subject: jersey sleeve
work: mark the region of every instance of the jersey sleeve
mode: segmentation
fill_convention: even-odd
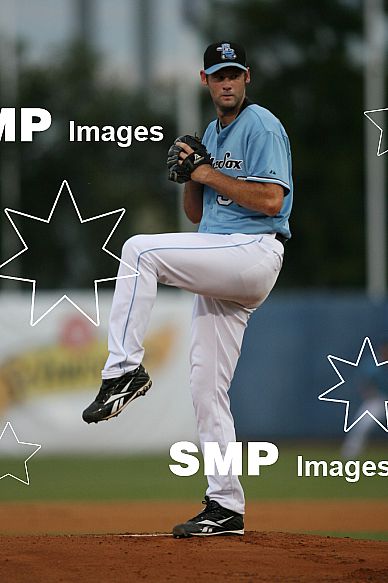
[[[286,136],[279,135],[271,131],[267,131],[257,135],[249,140],[246,156],[246,169],[247,175],[245,179],[251,181],[265,182],[277,184],[283,186],[287,195],[290,190],[290,178],[291,174],[290,163],[290,150],[287,138]]]
[[[205,144],[205,147],[208,147],[209,143],[209,139],[212,131],[214,128],[211,127],[216,124],[214,123],[216,122],[211,122],[207,127],[202,137],[201,141],[204,146]]]

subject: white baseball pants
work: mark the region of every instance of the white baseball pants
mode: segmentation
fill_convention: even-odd
[[[143,342],[156,296],[158,282],[187,290],[196,294],[192,319],[191,366],[190,384],[202,451],[204,442],[217,442],[224,456],[228,443],[236,440],[233,418],[230,409],[228,393],[240,353],[245,329],[250,315],[268,296],[277,279],[283,261],[283,246],[272,234],[260,235],[236,234],[229,235],[196,233],[169,233],[154,235],[136,235],[123,245],[122,260],[140,272],[138,277],[117,280],[110,317],[108,342],[109,356],[102,372],[103,379],[115,378],[137,367],[142,362],[144,351]],[[226,476],[208,476],[208,488],[206,494],[224,507],[244,514],[244,494],[238,478],[230,473]],[[121,263],[118,277],[134,273]]]

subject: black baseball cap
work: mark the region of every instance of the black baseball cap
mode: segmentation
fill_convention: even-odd
[[[222,41],[220,42],[211,44],[207,48],[204,54],[204,72],[207,74],[211,74],[225,67],[229,67],[233,66],[241,69],[247,72],[246,55],[244,48],[236,43]]]

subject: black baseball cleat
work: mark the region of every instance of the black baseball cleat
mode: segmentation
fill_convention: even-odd
[[[138,397],[145,394],[152,386],[152,382],[147,372],[141,364],[137,368],[117,378],[103,380],[100,390],[95,399],[83,412],[83,420],[87,423],[95,423],[115,417],[132,401]]]
[[[173,534],[174,538],[186,538],[194,536],[232,535],[244,535],[244,524],[243,515],[234,512],[221,506],[218,502],[212,500],[206,495],[203,504],[207,504],[204,510],[195,517],[190,519],[185,523],[177,525],[173,528]]]

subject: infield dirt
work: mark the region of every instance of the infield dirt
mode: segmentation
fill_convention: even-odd
[[[342,539],[284,533],[267,533],[249,532],[243,537],[215,537],[203,539],[194,538],[183,540],[176,540],[169,536],[151,537],[111,535],[3,537],[1,543],[0,581],[14,583],[118,583],[143,581],[153,583],[197,581],[217,583],[264,582],[349,582],[356,583],[388,581],[388,543],[348,539]]]
[[[278,583],[319,583],[323,582],[380,583],[388,582],[388,542],[349,539],[275,531],[280,530],[310,530],[387,531],[388,502],[384,500],[366,501],[267,501],[248,505],[247,527],[249,531],[242,537],[213,537],[176,540],[167,534],[152,536],[145,534],[159,529],[166,533],[174,523],[198,512],[198,504],[165,502],[59,503],[0,503],[0,583],[11,583],[167,583],[192,581],[218,583],[263,582]]]

